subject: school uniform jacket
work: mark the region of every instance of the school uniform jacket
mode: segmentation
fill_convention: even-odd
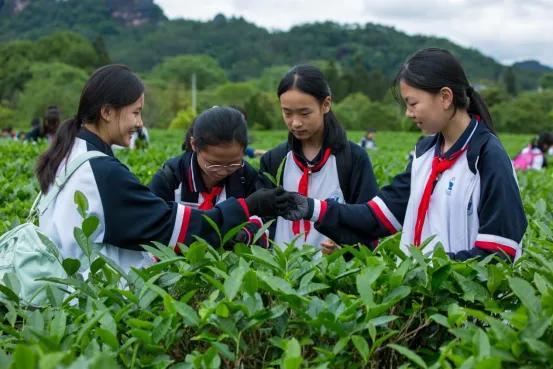
[[[251,165],[246,162],[243,167],[234,172],[217,185],[222,188],[219,193],[208,193],[202,178],[197,156],[194,152],[186,152],[179,156],[168,160],[154,176],[149,186],[152,192],[167,201],[174,201],[193,208],[197,208],[203,204],[202,210],[210,209],[230,197],[239,198],[244,198],[255,191],[258,178],[258,173]],[[251,244],[257,232],[263,225],[262,219],[254,215],[249,217],[247,225],[243,229],[246,235],[240,240],[247,244]],[[260,246],[268,248],[268,236],[264,235],[255,243]],[[232,248],[232,241],[227,246]],[[208,196],[214,196],[211,200]],[[211,191],[215,191],[215,186]]]
[[[108,244],[100,251],[111,258],[125,270],[129,270],[131,266],[138,267],[149,265],[152,261],[141,245],[155,240],[168,245],[193,242],[195,234],[213,242],[217,237],[203,215],[207,215],[219,225],[223,233],[247,220],[249,215],[247,207],[243,199],[231,199],[206,212],[202,212],[174,202],[167,202],[155,195],[132,174],[127,167],[114,157],[111,148],[102,141],[98,136],[83,128],[76,138],[68,159],[69,162],[82,153],[95,150],[107,154],[107,156],[92,159],[82,165],[70,178],[55,200],[39,219],[40,229],[59,246],[63,257],[80,258],[83,254],[73,236],[73,228],[81,226],[82,219],[74,202],[75,191],[80,191],[86,196],[89,206],[89,214],[97,216],[100,224],[92,237],[92,242]],[[68,161],[64,160],[57,172],[63,172]]]
[[[193,152],[184,152],[182,155],[172,158],[165,162],[162,168],[156,172],[149,186],[152,192],[167,201],[172,201],[179,202],[188,206],[197,207],[204,202],[204,195],[207,191],[201,176],[201,170],[198,163],[196,154]],[[243,198],[254,192],[256,188],[256,183],[258,175],[256,170],[252,166],[246,162],[243,167],[234,172],[227,177],[218,185],[223,187],[221,193],[216,197],[213,205],[217,204],[230,197]]]
[[[371,163],[366,151],[356,144],[349,141],[351,157],[344,160],[351,160],[348,182],[349,193],[344,193],[340,183],[338,164],[338,153],[330,148],[326,139],[321,150],[313,161],[308,161],[301,153],[301,143],[292,136],[288,143],[288,151],[285,156],[286,160],[282,173],[281,184],[285,190],[293,192],[301,192],[301,184],[305,168],[311,166],[317,170],[308,171],[307,196],[317,199],[332,199],[337,203],[365,203],[375,195],[378,190]],[[309,221],[297,221],[295,227],[293,222],[278,216],[276,226],[271,229],[271,236],[278,245],[283,247],[301,234],[297,240],[296,245],[308,244],[317,247],[328,238],[313,227],[313,223]],[[270,162],[273,156],[269,150],[260,160],[260,183],[267,187],[274,187],[263,173],[268,172],[276,178],[276,173],[270,173],[270,168],[277,166]],[[323,163],[322,168],[316,168]],[[329,154],[324,157],[328,149]]]
[[[461,137],[445,155],[446,158],[459,155],[452,167],[442,173],[434,186],[422,230],[422,240],[435,236],[424,252],[432,251],[440,241],[445,250],[460,260],[493,252],[504,252],[514,258],[521,254],[520,244],[527,226],[527,222],[522,203],[514,170],[508,156],[497,137],[483,124],[473,119]],[[367,244],[376,236],[383,237],[402,230],[401,246],[405,249],[413,243],[418,210],[434,157],[438,155],[443,139],[440,134],[424,138],[416,145],[415,156],[405,172],[395,177],[391,184],[385,187],[367,204],[344,206],[332,201],[315,201],[317,207],[323,210],[313,213],[317,229],[337,241],[346,244],[361,242]]]

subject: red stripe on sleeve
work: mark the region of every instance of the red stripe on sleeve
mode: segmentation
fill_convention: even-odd
[[[241,198],[240,198],[238,199],[237,199],[239,203],[242,207],[246,216],[246,218],[250,218],[250,212],[246,202],[245,199]]]
[[[481,249],[492,251],[497,251],[501,250],[505,252],[512,257],[515,257],[516,253],[516,250],[511,247],[503,245],[498,243],[482,241],[476,241],[475,243],[475,247],[477,247]]]
[[[185,241],[190,221],[192,209],[186,205],[182,223],[181,227],[177,241],[177,242],[182,243]]]
[[[393,225],[387,218],[378,205],[373,201],[370,201],[366,204],[373,210],[375,214],[378,219],[390,233],[391,234],[395,234],[397,231]]]
[[[319,216],[317,222],[321,222],[326,214],[328,206],[327,202],[325,200],[321,200],[323,201],[320,201],[320,211]]]

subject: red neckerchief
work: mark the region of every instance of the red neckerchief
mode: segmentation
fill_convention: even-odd
[[[450,158],[440,158],[437,154],[433,159],[431,172],[427,180],[422,198],[419,205],[417,215],[414,238],[414,245],[420,247],[422,231],[425,219],[429,206],[433,190],[440,175],[445,171],[451,168],[457,160],[466,149],[464,148],[453,154]]]
[[[203,210],[208,210],[213,208],[214,206],[214,202],[217,197],[222,192],[223,188],[223,187],[214,186],[211,191],[207,192],[201,192],[202,198],[203,198],[203,202],[199,205],[198,209]]]
[[[316,164],[312,166],[305,165],[296,155],[294,152],[292,156],[296,164],[303,172],[302,176],[299,183],[298,189],[298,193],[304,196],[308,196],[308,192],[309,176],[311,173],[318,172],[326,163],[331,154],[331,148],[326,148],[320,161]],[[292,228],[293,234],[296,235],[300,233],[300,228],[301,220],[296,220],[298,221],[293,221]],[[303,220],[304,224],[305,238],[307,238],[307,236],[310,231],[311,226],[311,222],[307,220]]]

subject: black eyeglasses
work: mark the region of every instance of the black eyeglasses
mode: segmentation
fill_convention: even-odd
[[[244,167],[245,163],[243,160],[239,163],[236,163],[227,165],[223,165],[217,164],[209,165],[205,162],[204,167],[207,171],[214,172],[219,172],[224,170],[228,172],[231,172],[241,168]]]

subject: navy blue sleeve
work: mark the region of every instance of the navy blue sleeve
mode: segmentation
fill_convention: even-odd
[[[166,161],[163,165],[154,175],[148,186],[153,193],[166,201],[174,201],[175,197],[174,192],[178,187],[181,181],[180,170],[179,166],[180,160],[180,156]]]
[[[384,187],[367,204],[340,204],[330,200],[325,201],[321,206],[322,210],[316,221],[315,228],[328,237],[339,243],[351,244],[359,242],[367,244],[376,239],[393,234],[400,230],[404,219],[410,192],[411,162],[405,171],[395,177],[390,185]]]
[[[411,183],[411,171],[412,163],[410,160],[405,171],[397,175],[393,178],[392,183],[384,187],[378,192],[376,196],[371,199],[368,204],[373,214],[379,220],[379,229],[377,233],[379,237],[391,235],[401,230],[410,195]]]
[[[128,249],[141,250],[140,245],[152,241],[156,241],[173,246],[177,243],[188,243],[194,240],[194,235],[211,240],[217,240],[215,233],[204,218],[205,214],[212,219],[224,232],[246,221],[249,215],[244,201],[230,199],[210,210],[205,212],[190,208],[174,202],[166,202],[154,194],[145,186],[122,164],[114,158],[109,157],[91,160],[91,164],[99,190],[103,208],[105,225],[104,242]]]
[[[354,204],[366,203],[376,195],[378,190],[377,182],[375,177],[370,159],[366,151],[359,146],[350,142],[353,162],[350,180],[350,192],[348,202]]]
[[[478,208],[479,227],[475,247],[486,251],[502,253],[503,251],[513,258],[519,250],[521,241],[527,227],[527,221],[514,171],[510,159],[498,139],[493,135],[482,148],[477,167],[480,178],[480,200]]]
[[[376,234],[378,233],[379,224],[367,204],[341,204],[333,200],[320,201],[320,204],[323,209],[317,219],[311,219],[315,221],[315,228],[321,233],[338,243],[343,244],[352,244],[361,243],[368,245],[377,238]]]

